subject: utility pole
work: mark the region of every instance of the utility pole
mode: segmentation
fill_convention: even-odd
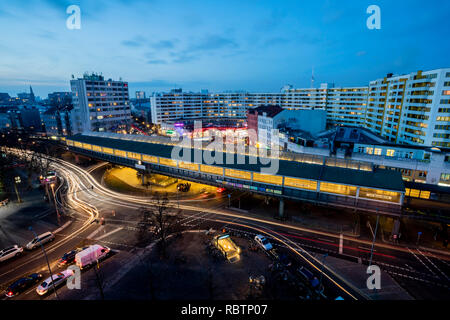
[[[53,276],[49,262],[46,252],[42,243],[39,238],[39,241],[40,245],[45,257],[47,264],[48,269],[50,274],[50,277],[52,281],[52,285],[55,295],[56,299],[59,300],[59,298],[57,294],[56,288],[53,280]],[[30,225],[29,230],[32,231],[36,239],[37,238],[38,238],[37,234],[35,232],[32,228]]]
[[[378,208],[377,210],[377,217],[375,230],[373,238],[373,240],[370,253],[369,268],[371,265],[373,256],[374,248],[376,237],[379,221],[379,217],[380,217],[378,213]]]
[[[21,183],[21,179],[20,176],[19,176],[15,177],[15,179],[14,186],[17,197],[19,203],[23,202],[22,201],[19,194],[17,187],[17,184]]]
[[[52,192],[55,208],[57,213],[58,225],[62,224],[60,222],[60,215],[56,201],[56,199],[54,189],[54,185],[52,182],[51,187]]]

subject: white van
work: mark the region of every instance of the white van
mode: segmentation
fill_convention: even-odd
[[[26,249],[28,250],[32,250],[40,246],[41,242],[43,244],[45,244],[54,240],[55,238],[55,236],[50,232],[46,232],[36,237],[26,245]]]
[[[82,269],[95,263],[105,258],[110,252],[110,248],[101,246],[101,245],[96,244],[90,246],[86,249],[82,251],[77,253],[75,256],[75,262],[77,266],[81,269]]]

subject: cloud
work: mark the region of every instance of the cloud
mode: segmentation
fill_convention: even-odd
[[[167,64],[167,61],[162,59],[155,59],[153,60],[149,60],[148,59],[147,64]]]
[[[193,61],[197,59],[198,58],[198,54],[197,56],[191,55],[185,52],[176,53],[172,52],[171,54],[174,58],[172,61],[172,62],[177,63],[185,63]]]
[[[291,42],[291,39],[289,39],[282,37],[273,37],[264,41],[263,46],[264,47],[269,47],[277,45],[283,45],[288,43]]]
[[[365,51],[360,51],[356,53],[356,57],[357,55],[358,57],[366,55],[368,53]]]
[[[144,37],[140,36],[136,36],[132,39],[130,39],[121,41],[121,43],[123,46],[130,47],[140,47],[144,45],[146,41],[146,40]]]
[[[176,43],[179,41],[176,39],[172,40],[161,40],[157,42],[150,45],[153,49],[171,49],[175,47],[175,43]]]
[[[240,46],[232,39],[220,35],[214,34],[216,35],[208,35],[202,38],[191,43],[188,47],[188,51],[209,51],[226,48],[236,48]]]
[[[261,20],[255,24],[254,29],[257,31],[271,31],[276,27],[280,25],[285,19],[286,17],[286,13],[278,10],[272,10],[269,16]]]

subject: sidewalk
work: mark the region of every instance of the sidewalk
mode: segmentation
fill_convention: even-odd
[[[367,280],[370,275],[366,273],[367,269],[367,266],[350,262],[329,256],[326,259],[325,264],[334,271],[371,299],[374,300],[413,300],[415,299],[393,279],[392,279],[388,273],[381,271],[381,282],[380,280],[381,290],[369,290],[367,287]]]

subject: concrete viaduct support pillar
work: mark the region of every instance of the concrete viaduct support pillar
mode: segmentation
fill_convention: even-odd
[[[145,171],[142,171],[141,177],[142,181],[142,184],[144,187],[145,183]]]
[[[279,216],[282,220],[284,217],[284,199],[280,198],[279,205]]]

